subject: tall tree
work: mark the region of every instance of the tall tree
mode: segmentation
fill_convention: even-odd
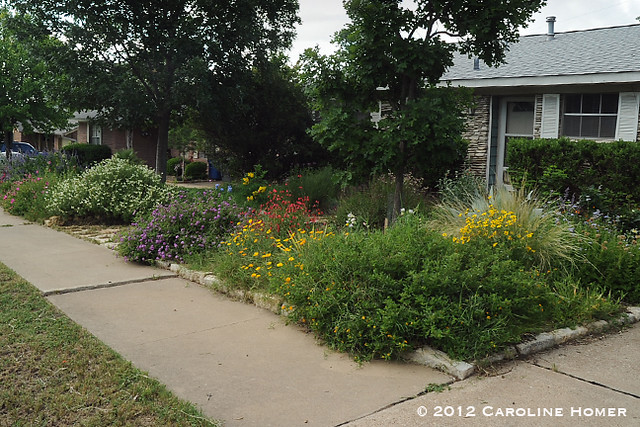
[[[277,178],[291,170],[291,166],[322,163],[326,158],[326,151],[308,135],[307,131],[313,123],[312,116],[305,96],[301,88],[295,81],[295,71],[286,64],[288,58],[280,56],[258,64],[241,78],[228,83],[224,92],[220,92],[207,103],[203,104],[198,113],[200,122],[211,145],[211,158],[226,162],[226,166],[239,171],[253,170],[254,165],[259,164],[268,172],[270,178]]]
[[[87,70],[100,87],[110,86],[120,97],[107,96],[93,100],[98,110],[131,123],[141,120],[135,102],[144,103],[142,110],[149,108],[152,122],[159,128],[156,155],[156,171],[165,177],[170,120],[173,113],[187,106],[197,107],[199,93],[219,90],[219,84],[211,82],[210,76],[228,77],[290,44],[294,26],[299,20],[297,14],[298,0],[105,0],[97,2],[93,0],[12,0],[12,4],[20,11],[29,12],[37,16],[57,35],[75,50],[80,64],[90,64],[93,70]]]
[[[11,157],[11,150],[14,129],[20,126],[28,133],[35,130],[48,131],[58,128],[65,128],[71,113],[61,104],[59,96],[68,83],[67,77],[49,63],[47,54],[60,48],[60,43],[44,34],[30,34],[28,38],[22,38],[15,21],[19,21],[24,26],[29,24],[28,16],[17,18],[3,8],[0,12],[0,125],[2,129],[2,138],[5,144],[7,157]]]
[[[502,63],[509,44],[517,41],[519,27],[525,26],[533,13],[542,7],[544,0],[345,0],[344,5],[351,22],[333,39],[338,46],[336,53],[328,57],[319,55],[317,51],[307,51],[303,60],[316,108],[321,112],[322,121],[313,127],[313,135],[332,150],[337,150],[358,166],[373,164],[375,169],[390,168],[395,175],[394,214],[400,213],[404,173],[410,163],[423,162],[442,152],[455,152],[455,140],[459,138],[461,122],[454,117],[459,115],[464,98],[434,87],[452,62],[455,51],[477,56],[490,66]],[[378,110],[378,102],[383,99],[389,110],[382,121],[375,124],[362,112]],[[457,43],[448,42],[449,37],[457,38]]]

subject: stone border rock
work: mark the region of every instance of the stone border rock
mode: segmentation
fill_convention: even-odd
[[[518,357],[528,356],[589,335],[605,331],[618,326],[640,322],[640,307],[628,307],[626,312],[619,318],[609,322],[602,320],[572,329],[564,328],[549,332],[540,333],[533,339],[507,348],[503,352],[472,364],[466,362],[453,360],[444,352],[426,346],[403,355],[402,359],[440,370],[458,380],[466,379],[475,373],[480,365],[514,359]],[[212,273],[190,270],[182,265],[163,261],[156,261],[157,266],[170,270],[185,279],[215,290],[236,299],[251,303],[260,308],[266,309],[280,315],[287,315],[283,309],[283,300],[271,295],[230,288]]]

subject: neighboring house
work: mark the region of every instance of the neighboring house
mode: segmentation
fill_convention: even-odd
[[[442,81],[453,85],[473,88],[477,103],[467,117],[468,128],[465,137],[470,142],[469,154],[472,170],[479,175],[485,176],[489,185],[508,183],[505,153],[509,139],[518,137],[533,138],[555,138],[566,136],[572,139],[590,139],[600,141],[626,140],[635,142],[639,140],[640,70],[640,24],[588,30],[554,33],[555,17],[548,17],[549,29],[547,34],[521,37],[518,43],[511,45],[506,55],[507,63],[496,68],[490,68],[480,61],[460,55],[455,58],[454,64],[443,77]]]
[[[49,134],[42,133],[24,134],[18,131],[14,133],[14,140],[28,142],[41,151],[47,151],[60,150],[63,146],[73,143],[86,143],[100,145],[108,145],[114,153],[124,149],[133,148],[139,158],[145,161],[150,167],[155,168],[157,134],[157,130],[144,130],[138,129],[134,130],[114,129],[103,127],[93,121],[97,113],[93,111],[82,111],[74,114],[73,118],[69,120],[69,128],[57,130]]]

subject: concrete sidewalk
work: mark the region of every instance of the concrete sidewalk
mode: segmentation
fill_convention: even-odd
[[[127,359],[165,384],[179,396],[196,404],[209,416],[223,420],[227,426],[337,426],[514,425],[587,425],[640,426],[640,326],[636,325],[621,333],[564,346],[528,359],[499,366],[497,375],[478,376],[453,384],[449,390],[418,395],[430,384],[450,383],[451,377],[426,367],[399,363],[374,362],[359,366],[344,355],[334,353],[316,343],[312,336],[292,325],[285,325],[282,318],[262,309],[232,301],[164,270],[127,263],[105,248],[6,214],[0,210],[0,260],[37,287],[61,310]],[[618,416],[609,416],[609,407]]]
[[[285,325],[282,318],[265,310],[225,298],[163,270],[126,263],[108,249],[41,226],[30,224],[0,211],[0,260],[48,295],[48,299],[74,320],[138,367],[165,384],[179,396],[196,404],[209,416],[223,420],[227,426],[330,426],[357,419],[422,392],[428,384],[450,382],[451,377],[427,367],[397,363],[374,362],[359,366],[344,354],[336,354],[316,343],[312,336],[294,326]]]

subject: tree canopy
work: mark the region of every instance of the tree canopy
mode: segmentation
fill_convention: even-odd
[[[517,41],[519,27],[526,26],[530,16],[544,4],[544,0],[346,0],[344,5],[351,22],[335,36],[334,42],[339,47],[332,56],[321,56],[317,50],[308,50],[302,58],[309,92],[322,119],[312,130],[313,135],[331,150],[341,153],[355,169],[368,168],[373,171],[392,170],[396,179],[394,213],[400,212],[403,176],[407,168],[433,168],[460,151],[462,123],[460,117],[468,98],[464,93],[435,87],[452,62],[456,51],[477,56],[490,66],[503,63],[509,44]],[[380,122],[372,123],[367,113],[379,110],[381,102],[388,109]]]
[[[292,166],[317,165],[326,160],[326,151],[308,135],[307,131],[313,123],[312,116],[302,89],[296,82],[295,70],[286,64],[287,58],[280,56],[258,64],[241,78],[236,77],[225,85],[225,89],[207,103],[203,103],[197,114],[203,130],[215,151],[210,153],[216,164],[222,163],[231,170],[252,170],[255,165],[259,164],[267,171],[270,178],[277,178],[288,172]]]
[[[0,12],[0,120],[7,156],[11,156],[11,147],[14,129],[20,127],[28,132],[37,129],[43,131],[66,127],[70,113],[60,101],[60,95],[68,84],[67,76],[60,73],[48,60],[45,53],[60,47],[58,41],[42,34],[31,34],[27,37],[21,37],[19,27],[30,25],[27,17],[16,17],[3,8]]]
[[[164,177],[166,173],[168,135],[171,117],[187,107],[197,107],[201,96],[220,89],[223,81],[289,45],[293,36],[293,26],[297,21],[298,0],[154,0],[144,2],[133,0],[11,0],[11,4],[19,11],[38,17],[52,32],[74,50],[78,67],[83,72],[76,77],[87,87],[93,87],[95,91],[90,103],[104,116],[129,126],[149,120],[159,128],[156,158],[156,170]]]

